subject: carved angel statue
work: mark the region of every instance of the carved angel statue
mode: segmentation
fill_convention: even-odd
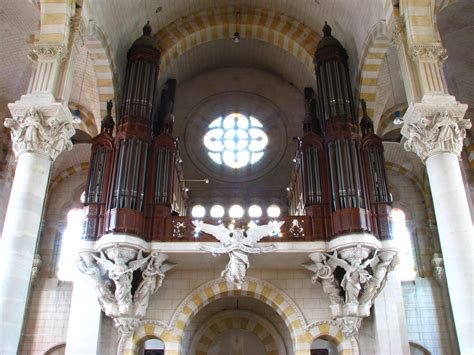
[[[138,253],[136,260],[128,262],[129,258],[119,253],[116,254],[114,258],[114,262],[108,259],[102,251],[100,253],[100,257],[93,255],[97,262],[99,264],[105,268],[108,272],[109,278],[113,280],[115,284],[115,298],[119,307],[119,312],[129,314],[132,304],[132,296],[131,292],[132,286],[133,272],[138,269],[144,267],[150,257],[151,256],[143,257],[141,249]]]
[[[374,256],[370,261],[370,265],[372,270],[372,277],[369,281],[365,286],[359,301],[360,304],[370,303],[370,305],[383,288],[387,279],[387,273],[394,267],[393,262],[396,252],[394,251],[385,251],[380,253],[376,252]]]
[[[76,265],[80,272],[84,274],[89,276],[95,283],[99,303],[105,314],[110,316],[116,313],[117,309],[116,301],[114,295],[110,290],[111,286],[111,282],[104,277],[103,273],[95,261],[95,258],[92,253],[83,253],[76,262]]]
[[[176,264],[168,262],[167,263],[168,255],[157,252],[153,252],[150,256],[148,263],[142,274],[143,279],[136,291],[134,295],[135,315],[139,317],[144,317],[145,315],[149,300],[150,295],[156,292],[161,286],[166,272],[174,267]]]
[[[338,283],[334,276],[334,272],[335,266],[333,268],[326,264],[328,258],[322,253],[313,253],[309,255],[312,262],[302,264],[305,268],[314,273],[311,280],[313,284],[320,281],[324,292],[329,298],[331,304],[343,304],[343,299],[341,295],[341,288]]]
[[[221,246],[216,247],[205,245],[201,246],[201,249],[215,254],[229,254],[229,263],[220,275],[228,281],[235,284],[240,289],[245,280],[246,272],[249,266],[249,261],[248,254],[258,254],[273,251],[275,247],[273,245],[265,247],[257,247],[257,242],[264,237],[271,235],[274,231],[279,229],[284,222],[274,222],[266,225],[250,227],[245,231],[239,228],[231,230],[222,225],[212,225],[193,221],[193,223],[198,230],[211,235],[221,242]]]
[[[332,255],[327,254],[328,258],[327,264],[333,269],[334,269],[338,266],[344,269],[345,273],[340,284],[345,292],[345,303],[359,304],[358,298],[363,284],[367,283],[372,277],[366,269],[373,259],[368,259],[362,263],[362,259],[359,257],[352,258],[350,263],[338,257],[336,249]]]

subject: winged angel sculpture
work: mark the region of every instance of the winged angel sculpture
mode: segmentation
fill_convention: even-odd
[[[168,255],[157,252],[151,252],[146,258],[141,250],[136,254],[130,250],[115,247],[105,253],[101,250],[99,256],[94,255],[94,253],[84,253],[77,262],[77,266],[81,272],[91,277],[95,282],[97,287],[99,302],[107,315],[116,317],[125,315],[136,317],[144,317],[146,312],[150,295],[154,293],[161,285],[167,271],[176,265],[167,261]],[[132,297],[132,287],[134,272],[141,269],[141,274],[142,280]],[[114,282],[115,289],[113,294],[112,291],[110,280]],[[108,272],[108,279],[105,277],[103,269]],[[133,257],[136,260],[129,260]]]
[[[284,222],[279,221],[260,226],[254,226],[249,228],[245,231],[239,228],[231,230],[222,225],[213,225],[192,221],[196,229],[213,236],[222,244],[218,247],[206,245],[201,246],[201,249],[210,252],[214,255],[219,254],[229,254],[230,261],[220,275],[228,281],[235,284],[240,289],[245,280],[246,272],[250,264],[248,254],[257,254],[270,252],[276,249],[274,245],[262,247],[257,247],[257,242],[264,237],[272,234],[280,228]]]
[[[394,251],[376,251],[372,258],[366,258],[361,251],[361,247],[354,248],[353,255],[347,261],[341,258],[335,250],[333,254],[319,253],[314,253],[311,257],[313,263],[302,264],[303,266],[314,273],[313,282],[320,280],[323,286],[324,291],[329,295],[332,304],[341,304],[343,301],[339,295],[341,286],[345,293],[344,304],[370,304],[383,287],[386,280],[386,275],[393,265]],[[335,279],[334,272],[337,266],[345,271],[340,283]]]

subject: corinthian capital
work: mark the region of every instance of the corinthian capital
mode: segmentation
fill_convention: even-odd
[[[431,156],[444,152],[453,153],[459,156],[463,146],[463,141],[466,135],[466,129],[470,128],[472,123],[467,119],[463,119],[467,105],[456,102],[454,97],[445,95],[447,96],[425,96],[421,103],[412,104],[407,111],[404,118],[405,123],[401,131],[402,135],[407,138],[404,146],[407,151],[411,151],[417,154],[424,162]]]
[[[72,146],[71,138],[75,132],[69,110],[60,103],[54,102],[54,98],[47,94],[40,94],[38,95],[25,95],[18,101],[13,104],[9,104],[9,109],[14,117],[5,119],[4,126],[11,129],[11,134],[14,152],[17,157],[24,152],[36,152],[48,156],[51,160],[55,160],[60,153],[66,150],[70,150]]]
[[[427,60],[433,60],[438,61],[442,63],[447,59],[447,52],[445,48],[439,43],[429,43],[427,44],[415,44],[410,47],[410,56],[414,61]]]

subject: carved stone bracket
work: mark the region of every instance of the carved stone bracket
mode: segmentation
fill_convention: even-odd
[[[79,270],[90,277],[95,282],[99,304],[106,315],[114,319],[115,324],[122,335],[130,334],[141,319],[145,317],[150,297],[161,287],[166,272],[176,265],[167,261],[168,255],[157,252],[152,252],[145,256],[143,250],[115,244],[98,252],[82,252],[76,263]],[[138,287],[134,287],[137,283]]]
[[[440,286],[445,287],[446,285],[446,279],[445,274],[444,261],[441,254],[435,253],[432,258],[431,262],[433,269],[433,277],[438,284]]]
[[[359,330],[361,325],[362,318],[360,317],[341,317],[336,320],[341,330],[346,337],[357,336]]]
[[[443,95],[437,96],[425,96],[421,103],[411,104],[404,116],[404,125],[401,131],[402,135],[407,138],[404,146],[407,151],[411,151],[415,153],[425,162],[427,158],[433,155],[444,152],[454,153],[459,156],[463,146],[463,141],[466,135],[466,130],[471,127],[471,122],[467,119],[463,119],[465,113],[467,109],[467,105],[458,103],[453,96]]]
[[[374,250],[361,244],[346,248],[339,251],[335,251],[331,254],[320,252],[310,254],[311,263],[302,264],[305,268],[313,272],[312,282],[320,282],[324,291],[329,298],[332,315],[341,322],[341,329],[345,329],[348,335],[355,335],[360,325],[360,319],[370,315],[370,309],[375,299],[383,288],[386,281],[388,272],[393,268],[396,252],[392,250]]]
[[[31,274],[31,285],[34,286],[35,286],[38,280],[39,276],[39,272],[41,271],[42,263],[42,259],[40,255],[41,254],[36,253],[34,258],[33,260],[33,264]]]
[[[437,61],[443,63],[447,58],[447,50],[443,47],[441,43],[430,43],[428,44],[415,44],[410,47],[409,54],[412,60],[417,61]]]
[[[22,98],[14,103],[8,105],[13,117],[5,119],[4,126],[11,129],[11,134],[14,152],[17,157],[24,152],[37,152],[48,156],[51,160],[55,160],[58,155],[63,151],[72,149],[72,143],[70,139],[75,133],[72,121],[72,117],[69,109],[62,104],[55,101],[54,97],[50,94],[46,93],[34,93],[36,94],[23,95]]]

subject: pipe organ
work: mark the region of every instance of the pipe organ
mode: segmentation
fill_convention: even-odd
[[[184,184],[183,169],[177,140],[172,136],[174,120],[173,111],[176,80],[169,79],[159,96],[157,86],[160,63],[160,52],[151,35],[151,29],[148,23],[143,30],[143,34],[129,49],[121,107],[115,137],[113,137],[113,120],[109,112],[102,125],[101,132],[93,141],[85,204],[87,209],[86,226],[83,239],[94,240],[111,233],[125,233],[150,241],[194,241],[192,218],[187,216],[187,190]],[[289,215],[279,218],[288,221],[283,226],[279,241],[329,241],[339,236],[355,233],[369,233],[381,240],[391,239],[389,220],[391,198],[389,194],[381,139],[374,134],[372,121],[367,115],[364,102],[360,136],[350,81],[347,53],[339,41],[331,35],[331,28],[326,24],[323,29],[324,35],[317,47],[314,59],[317,89],[308,88],[304,89],[304,102],[303,135],[298,141],[288,193]],[[260,223],[266,222],[263,217]]]

